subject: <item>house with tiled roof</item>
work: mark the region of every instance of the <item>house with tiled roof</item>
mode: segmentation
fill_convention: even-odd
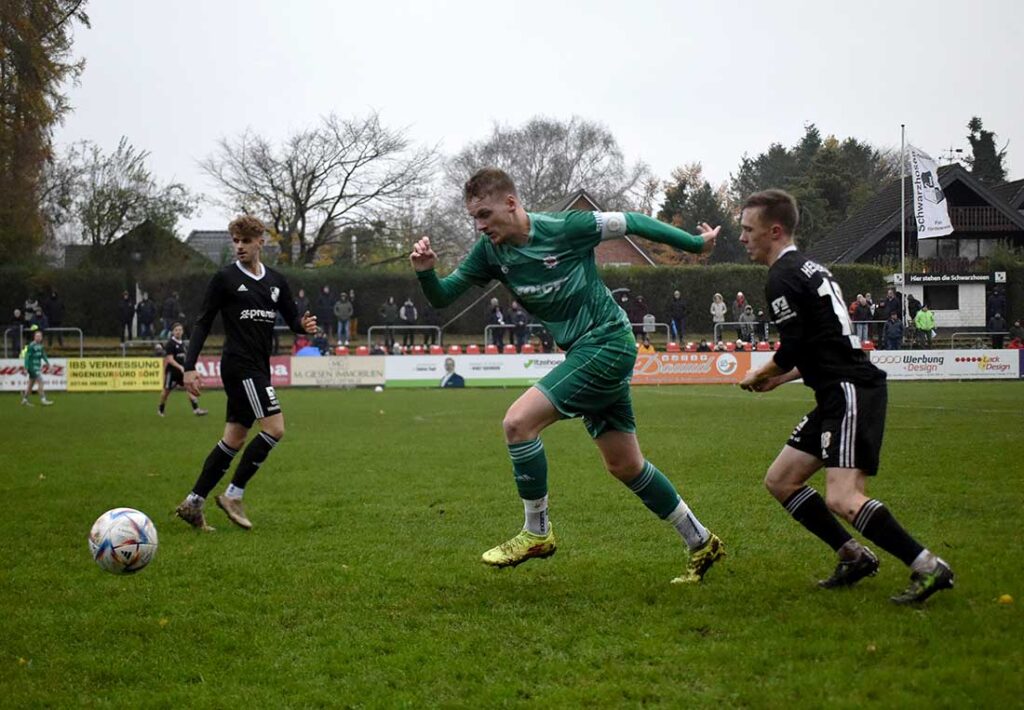
[[[595,261],[600,266],[657,266],[656,262],[642,245],[641,238],[634,235],[627,235],[622,239],[604,240],[595,248]],[[545,209],[544,211],[558,212],[571,210],[592,211],[604,211],[597,202],[586,190],[580,189],[560,202]]]
[[[1009,182],[1006,182],[991,188],[993,193],[1002,199],[1013,208],[1024,213],[1024,179]]]
[[[905,179],[906,255],[906,293],[914,295],[932,310],[940,327],[984,327],[986,320],[985,306],[988,294],[1005,280],[1005,273],[990,271],[989,258],[1001,242],[1016,248],[1024,248],[1024,180],[1005,183],[995,187],[985,186],[959,164],[939,167],[938,181],[946,199],[953,233],[945,237],[918,240],[913,210],[913,188],[909,177]],[[826,265],[838,263],[881,263],[899,270],[901,251],[900,208],[901,184],[895,180],[828,235],[807,249],[808,256]]]
[[[234,260],[234,252],[229,232],[225,230],[193,230],[185,240],[185,244],[201,254],[218,266],[226,265]],[[272,265],[276,264],[280,251],[279,245],[266,239],[261,254],[261,261]]]

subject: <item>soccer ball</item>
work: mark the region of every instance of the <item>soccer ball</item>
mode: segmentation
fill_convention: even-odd
[[[115,574],[127,574],[136,572],[147,566],[154,558],[158,545],[157,531],[151,520],[143,512],[130,508],[115,508],[104,513],[94,522],[89,537],[89,547],[93,558],[102,569]]]

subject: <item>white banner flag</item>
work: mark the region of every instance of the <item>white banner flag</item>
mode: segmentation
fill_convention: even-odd
[[[946,236],[954,231],[948,213],[948,205],[938,180],[936,163],[928,154],[908,144],[908,160],[914,195],[913,210],[919,239],[932,238]]]

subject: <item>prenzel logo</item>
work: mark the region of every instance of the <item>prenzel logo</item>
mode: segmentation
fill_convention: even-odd
[[[736,372],[738,367],[738,363],[735,357],[730,354],[721,354],[716,361],[716,369],[720,374],[728,376]]]

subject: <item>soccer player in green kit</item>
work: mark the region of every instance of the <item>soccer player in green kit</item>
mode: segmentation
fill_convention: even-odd
[[[556,552],[556,542],[548,516],[547,460],[539,433],[558,420],[580,416],[602,455],[607,470],[637,495],[650,510],[676,528],[690,550],[687,568],[673,583],[698,583],[724,550],[721,540],[700,523],[666,477],[643,456],[638,444],[629,387],[637,348],[626,314],[618,307],[597,273],[593,251],[601,240],[634,234],[692,252],[710,251],[720,230],[703,223],[700,236],[694,236],[639,213],[596,212],[530,213],[523,208],[511,177],[496,168],[484,168],[472,176],[463,188],[466,208],[482,236],[456,270],[441,280],[433,270],[437,259],[427,236],[418,240],[409,256],[428,301],[437,309],[448,305],[471,286],[482,286],[496,279],[508,286],[526,310],[543,322],[567,356],[563,362],[518,398],[506,412],[503,427],[517,487],[525,509],[525,526],[515,537],[483,553],[482,562],[497,567],[515,566],[533,557],[547,558]]]
[[[36,326],[32,326],[34,340],[23,349],[24,366],[27,372],[28,382],[21,401],[21,405],[32,406],[29,400],[34,384],[37,386],[40,397],[41,404],[47,406],[54,404],[46,397],[41,370],[43,360],[48,365],[50,364],[42,342],[44,333]]]

